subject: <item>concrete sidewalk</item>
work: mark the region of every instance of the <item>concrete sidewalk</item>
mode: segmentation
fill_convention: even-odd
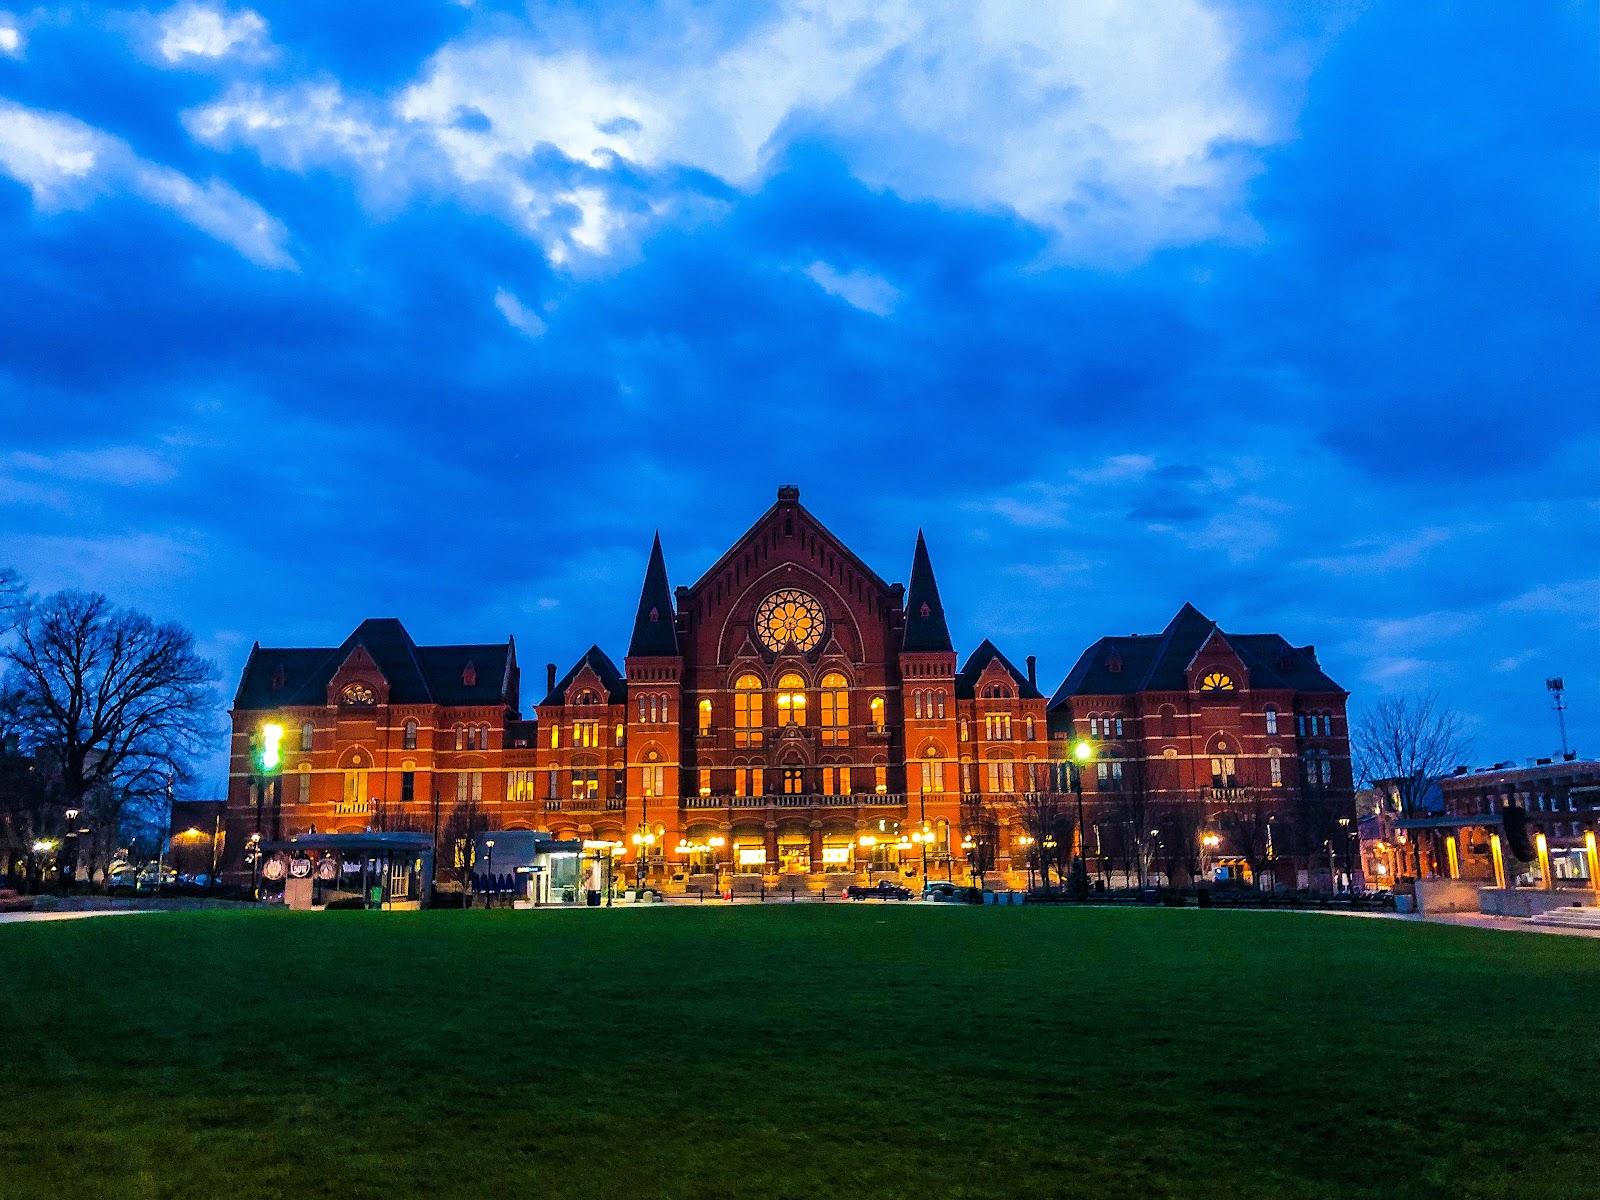
[[[70,920],[92,917],[122,915],[133,915],[154,910],[120,908],[114,909],[0,913],[0,924],[18,923],[36,921]]]

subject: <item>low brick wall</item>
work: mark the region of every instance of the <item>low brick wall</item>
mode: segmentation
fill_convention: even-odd
[[[1482,889],[1480,883],[1468,880],[1436,878],[1417,880],[1415,886],[1418,911],[1424,915],[1444,913],[1475,913],[1480,911],[1479,893]]]

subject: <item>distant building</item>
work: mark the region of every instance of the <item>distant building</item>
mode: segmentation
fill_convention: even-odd
[[[1600,761],[1537,759],[1520,768],[1510,761],[1473,771],[1464,768],[1439,782],[1437,809],[1393,819],[1402,874],[1425,878],[1463,878],[1492,884],[1496,879],[1491,838],[1500,838],[1508,884],[1532,882],[1537,864],[1532,855],[1518,856],[1520,838],[1508,830],[1507,809],[1516,811],[1510,822],[1531,842],[1540,833],[1546,837],[1554,882],[1589,883],[1590,877],[1586,835],[1594,831],[1600,821]]]
[[[167,865],[182,879],[193,880],[203,876],[209,879],[215,877],[223,861],[227,800],[187,801],[174,800],[171,805],[168,834]]]
[[[1293,646],[1278,634],[1230,634],[1187,604],[1161,633],[1102,638],[1085,652],[1049,702],[1051,738],[1091,743],[1093,761],[1084,786],[1095,795],[1091,849],[1129,872],[1145,857],[1178,882],[1199,875],[1250,879],[1265,871],[1279,887],[1307,887],[1336,875],[1346,880],[1360,869],[1354,843],[1354,800],[1346,710],[1347,692],[1324,673],[1311,646]]]
[[[629,645],[620,665],[596,644],[562,673],[548,664],[541,699],[524,712],[514,643],[418,647],[397,620],[367,620],[337,648],[254,648],[236,696],[225,848],[232,879],[245,880],[249,840],[275,841],[303,831],[422,830],[469,850],[485,831],[541,831],[560,841],[618,846],[617,869],[660,886],[816,887],[875,876],[962,878],[964,819],[977,812],[998,833],[996,870],[1020,881],[1026,857],[1019,815],[1029,794],[1068,792],[1068,758],[1078,738],[1092,743],[1090,868],[1105,878],[1117,871],[1133,793],[1150,805],[1129,836],[1143,856],[1127,878],[1153,872],[1182,881],[1203,874],[1272,872],[1286,886],[1328,878],[1329,848],[1342,863],[1338,818],[1352,811],[1343,691],[1322,673],[1312,650],[1271,635],[1228,636],[1187,605],[1163,635],[1098,642],[1048,704],[1029,656],[1020,668],[988,639],[959,659],[923,537],[913,547],[908,585],[886,581],[800,504],[798,488],[780,488],[776,502],[691,585],[671,588],[659,538],[649,553]],[[257,778],[250,749],[268,723],[283,727],[281,775]],[[466,869],[441,847],[438,869]]]

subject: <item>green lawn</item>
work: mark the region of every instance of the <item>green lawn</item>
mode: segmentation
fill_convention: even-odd
[[[1291,913],[829,905],[543,913],[184,913],[0,926],[0,1197],[657,1197],[946,1196],[1593,1197],[1600,1193],[1600,941]]]

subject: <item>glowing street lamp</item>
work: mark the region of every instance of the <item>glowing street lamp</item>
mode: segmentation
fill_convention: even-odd
[[[1085,834],[1082,777],[1082,764],[1088,763],[1092,755],[1092,748],[1087,741],[1079,740],[1072,751],[1075,760],[1068,763],[1071,788],[1076,798],[1077,818],[1078,853],[1074,863],[1074,888],[1082,898],[1087,898],[1088,892],[1087,869],[1085,854],[1087,842]]]

